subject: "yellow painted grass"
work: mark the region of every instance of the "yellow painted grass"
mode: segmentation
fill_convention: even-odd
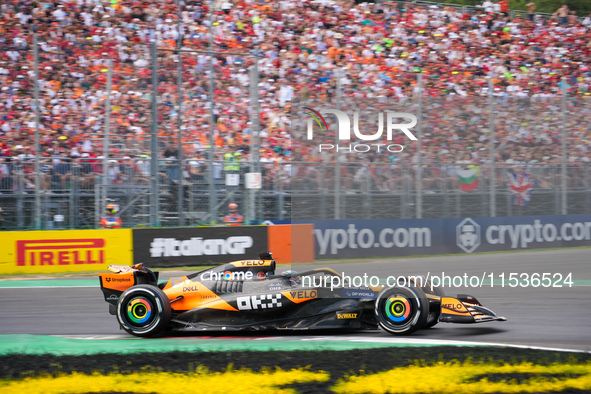
[[[441,362],[431,366],[414,365],[406,367],[396,368],[389,371],[369,375],[353,376],[339,380],[332,390],[337,393],[355,394],[360,393],[434,393],[447,392],[456,394],[465,393],[536,393],[569,390],[591,390],[591,364],[541,366],[526,362],[514,365],[474,364],[470,362],[462,363],[458,362],[446,363]],[[492,382],[485,378],[474,382],[474,378],[481,376],[491,376],[497,374],[515,374],[515,373],[536,375],[520,383],[513,379]],[[557,378],[543,375],[546,374],[564,374],[568,376]]]
[[[439,363],[428,366],[418,364],[373,374],[347,377],[339,380],[331,389],[336,393],[439,393],[443,392],[464,393],[533,393],[572,390],[591,390],[591,364],[572,364],[541,366],[526,362],[513,365],[500,365],[492,363],[461,362]],[[331,378],[327,372],[313,372],[303,369],[289,371],[265,369],[257,373],[246,369],[221,372],[211,372],[204,368],[198,368],[196,372],[186,374],[142,371],[131,374],[114,373],[106,375],[96,373],[89,375],[81,373],[61,374],[56,377],[47,375],[8,381],[0,381],[0,393],[5,394],[114,392],[157,393],[207,392],[212,394],[234,392],[239,388],[240,392],[257,394],[276,393],[296,393],[297,389],[281,388],[294,383],[326,382]],[[487,378],[499,374],[526,374],[532,377],[520,378],[521,382],[511,379],[490,382]],[[545,376],[549,374],[561,377]]]
[[[26,378],[22,380],[0,382],[0,392],[4,394],[45,393],[50,394],[100,392],[168,393],[175,394],[200,392],[213,394],[218,393],[226,393],[238,389],[243,393],[263,394],[272,393],[296,393],[297,391],[280,387],[294,383],[309,382],[326,382],[329,378],[329,374],[324,372],[311,372],[300,369],[291,371],[275,370],[264,370],[258,373],[246,370],[219,372],[210,372],[204,369],[187,374],[183,374],[163,372],[142,372],[126,375],[115,373],[107,375],[95,374],[89,375],[81,373],[63,374],[56,377],[46,376]]]

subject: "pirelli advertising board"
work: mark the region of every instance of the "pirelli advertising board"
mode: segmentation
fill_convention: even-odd
[[[0,233],[0,274],[70,272],[103,270],[112,264],[132,265],[133,258],[132,230],[122,229],[112,229],[108,230],[94,230],[7,232]]]

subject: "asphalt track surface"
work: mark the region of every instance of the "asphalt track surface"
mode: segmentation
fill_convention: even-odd
[[[443,288],[447,295],[466,293],[477,297],[483,305],[508,318],[508,322],[494,322],[469,325],[461,325],[441,323],[432,329],[422,330],[412,335],[412,339],[427,339],[481,342],[572,349],[591,351],[591,314],[588,309],[591,298],[591,249],[567,249],[562,250],[418,258],[378,259],[364,263],[315,264],[316,267],[327,266],[351,276],[364,274],[385,277],[389,275],[438,275],[461,276],[465,275],[481,277],[492,272],[496,278],[503,272],[507,278],[510,273],[561,273],[566,276],[570,272],[577,285],[570,287],[511,287],[507,284],[503,287],[495,282],[494,286],[486,285],[479,288],[463,287]],[[70,336],[117,335],[126,334],[118,328],[115,317],[110,315],[99,288],[60,287],[56,288],[0,288],[0,334],[37,334]],[[381,331],[364,331],[341,334],[333,332],[327,334],[336,335],[357,336],[361,339],[373,339],[378,341],[391,335]],[[161,276],[162,281],[178,274],[164,271]],[[283,333],[271,333],[273,335],[302,336],[301,330],[295,334]],[[300,272],[311,267],[307,265],[290,267]],[[281,266],[277,271],[288,270],[290,266]],[[586,285],[580,285],[581,281],[586,281]],[[252,337],[253,332],[245,334]]]

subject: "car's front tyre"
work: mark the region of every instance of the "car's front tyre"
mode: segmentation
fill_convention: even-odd
[[[378,295],[375,304],[375,316],[378,323],[381,328],[390,333],[396,335],[408,335],[421,328],[425,325],[429,314],[429,303],[423,291],[418,287],[412,286],[406,287],[406,286],[383,289]]]
[[[121,295],[117,306],[116,315],[120,324],[125,331],[135,336],[145,337],[154,336],[163,330],[167,325],[171,316],[171,309],[170,302],[166,295],[162,290],[155,286],[149,285],[137,285],[128,289]]]

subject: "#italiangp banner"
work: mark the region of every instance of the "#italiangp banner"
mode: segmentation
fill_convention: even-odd
[[[153,229],[133,229],[134,263],[143,263],[149,267],[166,267],[208,265],[246,259],[257,259],[260,252],[268,249],[267,226],[232,226],[228,227],[167,228]]]
[[[106,270],[109,265],[131,265],[133,260],[132,229],[107,229],[101,230],[32,231],[22,232],[0,232],[0,274],[18,274],[93,271]]]

